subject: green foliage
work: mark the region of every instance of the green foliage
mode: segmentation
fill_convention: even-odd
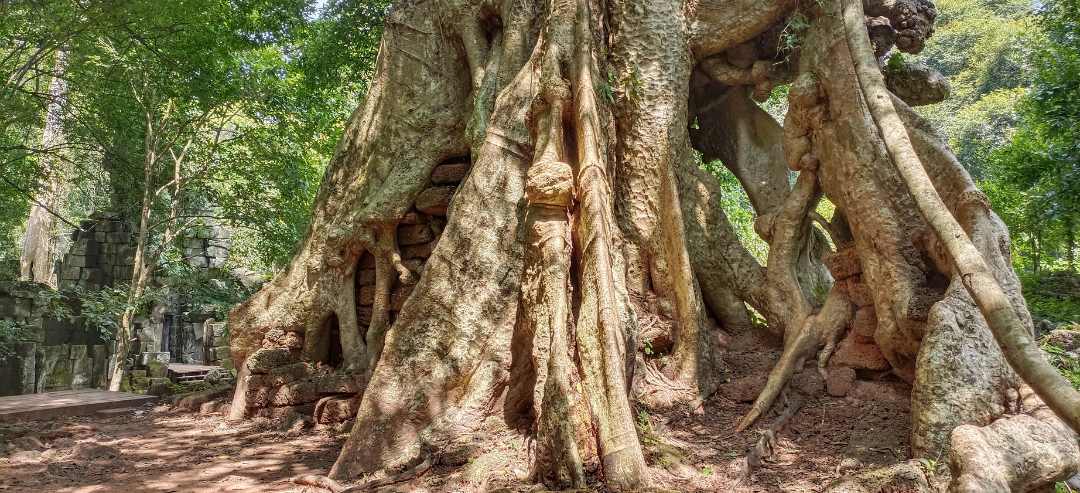
[[[1020,0],[995,1],[987,0],[937,0],[936,4],[939,14],[935,26],[935,33],[922,53],[914,58],[938,70],[949,79],[952,91],[950,97],[942,103],[920,108],[920,112],[927,117],[943,132],[961,163],[978,179],[987,173],[986,159],[989,152],[1005,143],[1017,120],[1015,104],[1031,81],[1030,55],[1033,23],[1030,4]]]
[[[1039,275],[1044,270],[1076,270],[1077,230],[1080,226],[1080,128],[1075,123],[1080,120],[1080,3],[1076,0],[1056,0],[1046,3],[1038,14],[1038,26],[1041,37],[1032,43],[1033,82],[1030,89],[1018,105],[1017,128],[1008,141],[987,153],[990,171],[983,187],[1013,234],[1013,249],[1019,266]],[[1061,311],[1055,307],[1050,313]]]
[[[196,268],[185,262],[170,262],[160,277],[164,287],[158,292],[177,296],[188,301],[187,311],[196,313],[209,314],[217,320],[225,320],[230,308],[253,294],[258,287],[248,287],[226,269],[206,269]],[[162,302],[167,301],[159,298],[156,300]]]
[[[810,24],[806,16],[800,11],[796,10],[787,20],[780,34],[777,49],[779,54],[784,61],[790,60],[791,57],[801,44],[805,31],[809,28]]]
[[[12,320],[0,319],[0,363],[4,363],[14,355],[15,344],[19,341],[25,340],[29,333],[25,326]]]
[[[137,219],[144,185],[156,189],[172,179],[170,153],[180,153],[191,139],[181,195],[167,187],[154,198],[154,216],[163,218],[172,202],[180,202],[182,217],[204,214],[211,205],[215,216],[236,231],[235,262],[264,271],[283,267],[304,235],[321,173],[339,138],[345,121],[366,91],[378,48],[387,1],[243,0],[80,2],[49,0],[38,2],[13,2],[0,5],[0,115],[0,214],[0,267],[11,272],[31,196],[41,187],[41,157],[62,158],[67,181],[73,184],[60,211],[76,222],[95,210],[109,210]],[[42,149],[40,140],[54,61],[61,48],[69,55],[64,74],[69,90],[61,112],[66,143],[59,148]],[[150,127],[163,138],[158,163],[148,184],[142,179]],[[154,221],[151,242],[159,251],[165,221]]]
[[[1023,292],[1029,308],[1033,316],[1059,324],[1080,323],[1080,275],[1064,271],[1036,274],[1021,272],[1020,276]]]
[[[749,198],[736,177],[719,161],[705,162],[700,166],[718,179],[721,189],[721,205],[738,238],[751,254],[760,262],[764,263],[767,257],[768,245],[758,236],[753,227],[755,218]]]
[[[1051,364],[1056,367],[1061,374],[1071,383],[1074,388],[1080,391],[1080,360],[1074,352],[1069,352],[1061,347],[1051,343],[1049,337],[1043,339],[1041,346],[1048,358]],[[1073,324],[1062,328],[1068,330],[1080,331],[1080,324]]]
[[[90,330],[96,330],[101,340],[106,341],[113,341],[119,328],[122,315],[129,306],[128,299],[129,291],[127,285],[121,285],[97,290],[89,290],[77,289],[75,294],[80,304],[79,314],[85,322],[85,326]],[[135,313],[145,313],[146,299],[136,301],[136,306],[144,308]]]

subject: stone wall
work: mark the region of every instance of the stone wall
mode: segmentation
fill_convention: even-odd
[[[397,240],[404,265],[417,274],[421,272],[427,259],[433,251],[446,223],[447,209],[458,185],[465,177],[469,168],[468,160],[444,162],[433,169],[429,186],[418,195],[413,210],[404,215],[398,225]],[[361,258],[356,277],[358,320],[362,328],[370,323],[375,290],[374,257],[366,252]],[[390,306],[392,320],[410,294],[413,286],[402,284],[395,275]]]
[[[135,247],[134,228],[118,214],[99,211],[80,224],[80,229],[72,232],[72,245],[61,261],[59,266],[60,288],[95,290],[132,281]],[[207,350],[209,341],[205,339],[204,323],[209,315],[200,313],[177,296],[167,296],[165,301],[151,309],[149,314],[135,320],[139,342],[140,359],[212,364],[216,360]],[[227,260],[231,241],[231,232],[220,225],[209,222],[189,229],[181,239],[184,261],[196,269],[222,268]]]
[[[49,316],[49,311],[39,293],[50,290],[47,286],[26,282],[0,282],[0,320],[14,322],[24,328],[24,334],[15,345],[15,355],[0,364],[0,395],[11,395],[92,387],[104,388],[109,358],[109,347],[94,328],[87,328],[80,318],[56,319]],[[78,313],[78,305],[67,306],[73,315]]]
[[[829,361],[829,368],[826,389],[829,394],[835,396],[880,394],[885,395],[910,395],[905,383],[885,380],[885,377],[893,369],[880,350],[874,339],[877,328],[877,318],[870,292],[862,280],[862,270],[854,245],[848,245],[825,255],[823,261],[833,277],[838,288],[842,289],[856,307],[855,315]]]
[[[84,221],[80,224],[80,229],[72,232],[72,245],[60,262],[58,273],[60,290],[69,290],[78,287],[88,290],[96,290],[123,282],[130,282],[132,274],[135,249],[133,242],[132,227],[117,215],[110,213],[95,213],[90,220]]]
[[[17,356],[0,364],[0,396],[91,387],[103,388],[106,384],[110,345],[101,340],[96,329],[86,327],[80,319],[56,320],[49,318],[38,293],[50,288],[32,283],[10,282],[0,284],[0,320],[11,320],[28,329],[26,336],[15,345]],[[232,367],[228,352],[227,332],[223,324],[216,324],[177,296],[167,296],[166,301],[152,308],[150,313],[135,320],[136,336],[139,340],[132,376],[131,387],[145,387],[164,379],[169,362],[198,363]],[[131,282],[135,250],[134,228],[117,213],[99,212],[80,224],[80,229],[72,233],[70,247],[57,265],[60,290],[70,299],[75,299],[74,289],[92,291]],[[227,260],[231,239],[230,231],[218,225],[211,224],[192,228],[182,240],[185,261],[191,266],[199,269],[222,268]],[[72,313],[78,314],[78,306],[71,306]]]
[[[206,364],[217,366],[230,370],[234,369],[230,351],[228,335],[225,323],[208,320],[203,325],[203,338],[206,349]]]

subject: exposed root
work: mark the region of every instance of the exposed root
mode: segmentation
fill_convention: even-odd
[[[669,377],[652,362],[648,362],[639,357],[637,362],[633,390],[635,400],[650,408],[657,409],[669,408],[679,403],[690,403],[690,412],[698,412],[702,410],[703,401],[698,398],[694,388]]]
[[[588,2],[579,0],[572,15],[575,41],[572,70],[574,128],[577,145],[577,186],[580,204],[576,227],[581,250],[582,268],[579,274],[582,295],[578,326],[578,346],[583,383],[586,388],[599,437],[601,460],[609,486],[621,490],[632,490],[640,487],[647,482],[645,461],[634,428],[628,393],[629,381],[634,344],[626,339],[634,333],[624,331],[623,316],[629,316],[629,300],[617,293],[612,265],[614,258],[611,230],[615,227],[610,184],[606,171],[606,149],[597,101],[595,75],[597,73]]]
[[[327,490],[333,493],[357,493],[367,491],[371,491],[384,486],[413,480],[421,476],[431,469],[432,464],[430,460],[425,458],[418,464],[398,473],[385,477],[374,478],[353,486],[346,486],[326,476],[308,475],[293,478],[292,482],[299,485],[316,487]]]
[[[588,425],[571,380],[574,368],[569,341],[571,244],[568,222],[568,209],[573,203],[573,170],[567,162],[564,142],[563,111],[568,90],[561,80],[547,80],[542,92],[543,104],[534,104],[537,152],[526,176],[526,196],[529,202],[527,225],[529,250],[527,257],[522,299],[528,325],[532,333],[532,360],[535,377],[533,402],[536,413],[536,438],[531,477],[550,486],[580,488],[586,485],[581,447],[580,442],[586,442],[584,430]]]
[[[352,268],[350,273],[343,282],[333,310],[337,317],[339,325],[339,336],[345,368],[349,370],[366,371],[367,367],[371,362],[368,357],[366,344],[361,337],[356,307],[356,293],[355,283],[356,269]]]
[[[292,482],[298,485],[315,487],[327,490],[333,493],[343,493],[348,487],[326,476],[312,475],[306,475],[293,478]]]
[[[737,425],[736,430],[740,432],[746,429],[763,414],[767,411],[795,373],[820,345],[824,344],[826,349],[821,352],[818,362],[819,368],[823,368],[839,337],[854,315],[854,305],[835,287],[829,293],[824,306],[819,313],[807,317],[793,340],[785,341],[785,348],[779,360],[771,371],[765,386],[752,407]]]
[[[368,350],[367,359],[367,367],[369,372],[373,370],[381,355],[386,332],[390,326],[390,297],[395,273],[401,282],[408,284],[415,283],[416,277],[408,268],[403,265],[396,238],[396,224],[390,224],[377,229],[375,233],[375,241],[371,251],[375,259],[375,289],[372,307],[372,315],[365,337]]]
[[[782,431],[788,420],[795,415],[805,402],[804,398],[797,395],[793,397],[791,393],[785,392],[784,396],[785,406],[779,417],[775,420],[748,451],[745,459],[747,466],[745,473],[748,478],[754,470],[762,466],[767,459],[774,455],[776,434]]]

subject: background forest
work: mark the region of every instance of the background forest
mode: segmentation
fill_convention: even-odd
[[[207,0],[47,1],[0,2],[0,258],[0,280],[20,277],[20,259],[33,237],[31,211],[36,208],[49,218],[42,236],[54,261],[66,251],[73,230],[95,213],[111,212],[135,224],[145,260],[138,264],[155,274],[145,286],[126,286],[81,295],[99,304],[104,318],[137,309],[167,285],[225,310],[286,264],[305,233],[318,183],[350,113],[364,96],[374,65],[387,3],[380,0]],[[1080,227],[1080,75],[1080,3],[1076,0],[938,0],[936,32],[919,59],[947,76],[953,93],[945,102],[920,108],[942,133],[1011,229],[1014,261],[1033,315],[1054,325],[1080,322],[1080,283],[1077,238]],[[184,260],[183,233],[212,223],[227,226],[233,233],[227,264],[207,272],[192,270]],[[762,259],[766,246],[754,235],[751,205],[735,178],[717,163],[703,163],[725,186],[724,206],[744,242]],[[782,120],[787,88],[779,87],[765,106]]]

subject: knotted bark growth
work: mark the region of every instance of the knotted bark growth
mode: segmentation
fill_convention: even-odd
[[[763,392],[738,427],[742,430],[764,417],[804,362],[816,356],[818,371],[827,374],[857,363],[840,356],[854,346],[878,356],[874,370],[888,370],[913,384],[913,452],[936,460],[951,453],[956,476],[970,477],[971,427],[993,426],[982,437],[989,443],[1016,419],[1021,382],[998,349],[980,307],[985,302],[939,229],[909,190],[911,160],[897,159],[872,105],[887,86],[868,91],[859,82],[891,48],[917,52],[931,33],[935,9],[927,0],[872,1],[845,26],[839,0],[814,2],[707,0],[690,4],[671,0],[414,1],[397,4],[389,13],[372,91],[351,119],[322,184],[310,230],[291,266],[230,315],[234,357],[241,373],[232,408],[232,418],[295,412],[355,412],[356,423],[330,475],[337,480],[413,477],[433,465],[464,464],[484,442],[479,429],[513,429],[531,438],[530,476],[552,487],[578,488],[595,476],[615,491],[646,487],[650,478],[633,407],[686,406],[695,410],[715,389],[723,368],[716,331],[752,330],[747,306],[760,313],[785,346]],[[987,272],[1023,330],[1031,327],[1008,256],[1008,233],[950,152],[900,99],[892,101],[923,173],[943,204],[938,211],[960,223]],[[757,214],[755,230],[769,245],[767,262],[761,264],[744,248],[720,207],[719,183],[699,167],[700,159],[719,159],[740,180]],[[1036,485],[1067,473],[1080,462],[1053,415],[1035,413],[1048,439],[1027,449],[1057,451],[1055,467],[1009,475],[1006,483]],[[790,84],[790,109],[782,126],[755,103],[778,84]],[[846,42],[851,29],[876,40],[869,58]],[[795,14],[809,22],[792,51],[790,22]],[[837,207],[831,219],[814,212],[824,197]],[[917,87],[919,71],[911,71],[902,87]],[[1039,428],[1021,418],[1016,426]]]

